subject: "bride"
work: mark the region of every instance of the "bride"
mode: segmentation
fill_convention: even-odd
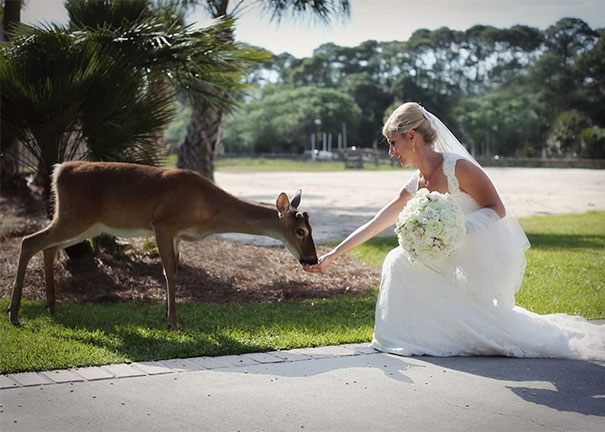
[[[462,356],[467,355],[496,355],[516,357],[548,357],[605,360],[605,327],[588,322],[585,318],[561,314],[539,315],[515,305],[514,297],[521,284],[526,264],[524,253],[530,246],[526,236],[514,217],[508,213],[489,177],[443,123],[417,103],[409,102],[401,105],[390,115],[382,130],[389,144],[389,155],[398,159],[402,166],[418,168],[406,186],[368,222],[357,229],[331,251],[320,258],[318,264],[305,267],[305,271],[323,273],[334,260],[393,225],[407,202],[422,188],[450,195],[466,217],[466,235],[461,245],[448,257],[430,260],[409,260],[407,252],[401,247],[391,250],[383,262],[380,289],[376,306],[375,325],[372,346],[378,350],[400,355]]]

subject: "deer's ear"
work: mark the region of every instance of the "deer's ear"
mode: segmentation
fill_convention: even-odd
[[[302,191],[300,188],[296,193],[292,199],[290,206],[295,209],[297,209],[300,204],[301,199]]]
[[[276,201],[276,205],[277,209],[280,214],[284,214],[289,210],[290,206],[290,202],[286,193],[282,192],[278,197]]]

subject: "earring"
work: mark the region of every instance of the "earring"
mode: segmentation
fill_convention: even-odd
[[[413,152],[415,152],[415,144],[413,141],[412,144]]]

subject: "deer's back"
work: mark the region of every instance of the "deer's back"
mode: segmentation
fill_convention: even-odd
[[[78,161],[64,163],[58,166],[54,178],[54,185],[57,204],[57,213],[59,217],[75,217],[110,227],[128,229],[149,229],[151,225],[164,221],[186,225],[199,224],[208,211],[206,203],[210,195],[220,193],[216,186],[192,171],[160,168],[134,164]]]

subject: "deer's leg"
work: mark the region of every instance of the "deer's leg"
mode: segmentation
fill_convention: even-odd
[[[180,250],[181,240],[179,239],[175,239],[174,241],[174,245],[175,259],[176,267],[178,270],[178,267],[180,263]]]
[[[54,248],[56,255],[56,250],[69,244],[80,240],[79,239],[86,238],[88,233],[92,231],[90,226],[83,227],[81,223],[77,223],[76,221],[60,222],[53,221],[50,225],[42,230],[23,238],[19,258],[16,277],[14,282],[9,311],[10,322],[18,326],[19,322],[18,317],[22,293],[24,278],[27,265],[33,256],[40,251],[50,248]],[[48,259],[45,255],[45,272],[47,272],[47,263]],[[48,273],[46,273],[46,281],[48,284],[49,278]],[[47,295],[50,289],[47,284]],[[54,291],[54,279],[52,290]],[[52,265],[50,269],[52,274]]]
[[[48,238],[52,235],[53,229],[53,224],[40,231],[23,238],[21,244],[16,277],[13,285],[13,289],[9,311],[10,322],[15,325],[19,325],[18,315],[21,301],[24,278],[27,265],[33,256],[42,249],[44,248]]]
[[[45,281],[46,291],[47,307],[51,315],[55,315],[56,309],[55,307],[56,299],[55,283],[54,279],[53,268],[56,255],[59,248],[57,247],[52,247],[50,248],[44,249],[43,253],[44,259],[44,267]]]
[[[167,304],[167,317],[168,327],[173,330],[178,330],[178,321],[176,305],[176,282],[177,262],[175,249],[174,236],[169,230],[161,226],[155,226],[156,242],[162,263],[167,286],[167,292],[166,296]]]

